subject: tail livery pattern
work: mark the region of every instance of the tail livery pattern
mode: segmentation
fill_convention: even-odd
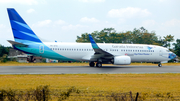
[[[94,50],[95,49],[99,49],[98,45],[96,43],[91,35],[89,33],[89,38],[92,46]]]
[[[27,24],[16,11],[16,10],[12,8],[8,8],[7,10],[8,12],[9,18],[13,33],[15,41],[8,40],[8,42],[9,42],[13,45],[14,49],[16,49],[24,52],[25,53],[34,55],[38,56],[42,56],[42,57],[55,59],[62,60],[73,61],[75,60],[66,57],[52,50],[40,40],[32,30]]]
[[[24,42],[28,41],[33,42],[37,42],[41,43],[41,41],[35,34],[31,29],[21,17],[16,11],[16,10],[12,8],[8,8],[7,10],[8,12],[9,18],[11,25],[15,41],[18,42]]]

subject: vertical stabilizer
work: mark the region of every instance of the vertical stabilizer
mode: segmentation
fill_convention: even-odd
[[[31,29],[21,17],[16,11],[14,8],[8,8],[7,11],[8,11],[9,19],[11,24],[12,30],[14,37],[15,41],[18,42],[41,42],[41,41],[35,34]]]

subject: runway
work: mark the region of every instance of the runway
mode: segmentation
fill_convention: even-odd
[[[93,74],[100,73],[98,74],[105,73],[111,74],[131,73],[180,73],[180,66],[165,66],[161,67],[155,66],[104,66],[101,68],[85,66],[0,66],[0,74]]]

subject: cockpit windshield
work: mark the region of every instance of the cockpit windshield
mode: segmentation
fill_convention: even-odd
[[[166,52],[170,52],[171,51],[167,49]]]

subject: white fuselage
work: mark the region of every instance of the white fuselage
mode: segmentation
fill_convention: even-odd
[[[102,49],[114,55],[115,56],[122,56],[126,55],[130,57],[132,62],[158,62],[171,60],[168,57],[169,53],[168,49],[160,46],[152,45],[134,44],[110,44],[98,43],[97,45]],[[92,55],[94,55],[94,51],[91,45],[91,43],[58,43],[44,42],[45,45],[55,52],[65,57],[75,60],[85,61],[89,61]],[[148,48],[149,46],[149,50]],[[43,56],[43,53],[42,54]]]

